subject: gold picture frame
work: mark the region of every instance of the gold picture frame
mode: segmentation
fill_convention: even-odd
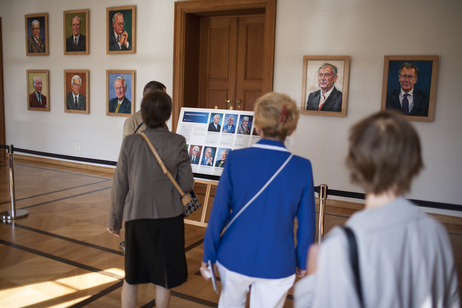
[[[63,12],[63,45],[64,55],[88,55],[90,48],[90,39],[89,16],[89,11],[87,8],[82,10],[72,10]],[[79,20],[79,25],[76,24],[75,20]],[[75,34],[77,38],[74,37]],[[77,34],[73,32],[77,32]]]
[[[303,56],[303,63],[302,88],[302,96],[300,108],[302,114],[326,116],[345,117],[347,112],[349,80],[350,60],[350,56]],[[323,88],[326,88],[328,96],[323,103],[322,98]],[[326,78],[326,74],[323,74],[322,80],[318,78],[321,69],[331,76]],[[336,77],[334,74],[337,70]]]
[[[25,40],[26,56],[49,56],[49,47],[48,24],[48,13],[41,13],[39,14],[29,14],[25,15]]]
[[[90,114],[90,89],[89,70],[64,70],[64,111],[67,113],[71,113]]]
[[[106,115],[110,116],[129,117],[130,115],[135,113],[135,70],[107,70],[107,85],[107,90]],[[124,91],[120,88],[122,84],[126,84],[126,87]]]
[[[106,12],[107,22],[107,40],[106,38],[107,46],[107,54],[134,54],[136,50],[136,5],[131,5],[133,6],[108,7]],[[119,17],[115,17],[115,15],[122,16],[123,22],[120,21]],[[119,41],[117,41],[116,35],[120,35]]]
[[[382,89],[381,110],[390,109],[396,109],[401,111],[402,100],[401,89],[404,88],[402,93],[412,88],[412,109],[409,105],[409,114],[405,114],[406,118],[411,121],[426,122],[433,122],[435,109],[436,88],[438,73],[438,68],[439,56],[435,55],[423,56],[393,56],[387,55],[384,59],[383,82]],[[416,67],[418,71],[418,74],[411,75],[413,79],[405,74],[405,79],[401,78],[399,72],[402,66],[405,70],[405,63],[409,63],[407,67]],[[415,71],[415,69],[411,68],[410,72]]]
[[[49,86],[49,70],[27,70],[27,109],[37,111],[50,111],[50,104],[49,95],[50,91]]]

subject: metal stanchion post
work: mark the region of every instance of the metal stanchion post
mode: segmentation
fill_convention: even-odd
[[[324,184],[320,184],[319,197],[319,213],[318,234],[318,244],[320,244],[321,240],[324,235],[324,226],[325,210],[328,186]]]
[[[5,211],[1,213],[0,214],[2,220],[12,220],[27,217],[29,214],[27,210],[24,210],[20,209],[16,210],[15,205],[15,194],[14,181],[13,158],[13,149],[14,151],[13,145],[9,145],[9,165],[10,187],[11,209],[11,211]]]

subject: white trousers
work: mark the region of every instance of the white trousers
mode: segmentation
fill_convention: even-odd
[[[295,280],[295,274],[285,278],[277,279],[268,279],[251,277],[234,272],[227,269],[217,261],[218,268],[220,275],[220,279],[222,288],[218,305],[218,308],[239,308],[246,307],[247,294],[251,285],[250,300],[250,308],[261,308],[259,307],[269,308],[273,307],[281,308],[284,304],[288,290],[292,287]]]

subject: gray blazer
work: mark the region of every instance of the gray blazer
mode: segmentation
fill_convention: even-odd
[[[122,226],[122,220],[127,221],[139,219],[152,219],[176,217],[183,213],[183,207],[180,199],[180,195],[168,177],[162,170],[143,137],[137,133],[124,137],[116,169],[114,175],[111,193],[111,205],[108,226],[111,230],[120,230]],[[171,132],[164,128],[147,128],[144,132],[183,191],[187,193],[193,189],[194,181],[189,158],[184,137]]]
[[[77,108],[76,109],[75,104],[72,92],[70,93],[68,93],[66,97],[67,97],[67,109],[76,110],[86,110],[86,97],[80,94],[79,95]]]

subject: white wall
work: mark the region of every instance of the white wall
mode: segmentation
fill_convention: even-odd
[[[343,162],[346,154],[348,129],[356,121],[380,109],[384,55],[438,55],[440,59],[434,123],[413,122],[422,140],[425,169],[416,180],[408,197],[423,200],[462,204],[462,121],[458,119],[462,113],[462,102],[459,95],[460,73],[462,69],[462,40],[460,35],[462,2],[458,0],[433,1],[429,0],[383,1],[359,0],[278,0],[274,91],[287,93],[300,103],[302,83],[302,59],[304,55],[347,55],[351,57],[350,82],[347,117],[343,118],[301,115],[298,129],[287,142],[288,147],[297,154],[308,158],[313,162],[315,185],[326,183],[333,189],[361,192],[359,188],[350,184]],[[81,156],[116,161],[120,147],[124,118],[106,116],[106,69],[136,69],[136,110],[138,110],[144,84],[153,79],[163,81],[171,94],[173,63],[173,36],[174,0],[138,0],[88,1],[32,0],[14,1],[0,0],[0,12],[3,28],[6,130],[7,143],[23,148],[74,156],[74,142],[81,142]],[[106,55],[106,6],[137,5],[137,50],[135,55]],[[63,56],[63,10],[90,9],[90,54],[86,56]],[[64,69],[90,69],[90,95],[91,113],[87,115],[64,113],[63,73]],[[45,57],[25,57],[24,14],[49,13],[50,56]],[[51,112],[27,111],[26,73],[27,69],[49,69]]]

